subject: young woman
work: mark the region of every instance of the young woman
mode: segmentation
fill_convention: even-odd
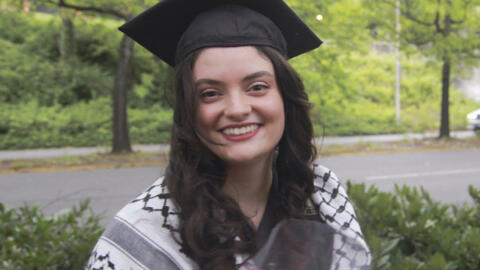
[[[352,207],[345,192],[331,171],[314,163],[317,151],[312,143],[313,130],[309,115],[310,105],[301,80],[286,59],[317,47],[321,42],[281,0],[245,1],[211,1],[166,0],[145,12],[120,29],[175,68],[176,72],[176,94],[169,163],[165,175],[119,212],[94,249],[86,268],[99,269],[108,267],[116,269],[234,269],[240,267],[264,245],[276,224],[287,219],[311,220],[345,232],[366,247]],[[333,249],[326,245],[325,251]],[[174,25],[183,25],[176,30]]]

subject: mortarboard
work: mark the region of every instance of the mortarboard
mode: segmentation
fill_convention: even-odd
[[[120,30],[171,66],[175,65],[180,62],[190,53],[200,48],[213,47],[260,45],[274,47],[288,59],[314,49],[319,46],[322,42],[282,0],[164,0],[153,6],[120,27]]]

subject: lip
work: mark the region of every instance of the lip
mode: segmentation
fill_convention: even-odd
[[[227,140],[236,142],[239,141],[247,140],[256,135],[262,127],[262,125],[255,123],[247,123],[245,124],[231,125],[223,127],[220,131],[220,132]],[[259,126],[254,130],[248,133],[243,134],[239,135],[228,135],[223,133],[222,130],[229,128],[239,128],[247,126],[251,126],[249,125],[255,125]]]

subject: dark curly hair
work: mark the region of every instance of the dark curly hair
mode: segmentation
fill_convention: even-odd
[[[193,79],[193,66],[200,50],[193,53],[177,66],[175,72],[176,91],[169,163],[165,175],[166,183],[173,201],[181,210],[177,231],[180,237],[178,241],[184,253],[198,264],[201,269],[235,269],[235,254],[253,254],[257,249],[255,241],[255,231],[235,200],[221,190],[226,177],[225,163],[212,152],[200,141],[196,127],[195,115],[199,97]],[[311,164],[316,155],[316,149],[312,143],[313,129],[309,115],[310,104],[301,79],[283,56],[271,47],[256,47],[259,52],[269,58],[273,65],[277,83],[283,99],[285,114],[285,129],[278,146],[278,156],[274,165],[276,205],[274,211],[278,220],[290,217],[302,219],[306,200],[312,195],[314,174]]]

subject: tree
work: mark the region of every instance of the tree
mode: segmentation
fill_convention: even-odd
[[[449,92],[451,81],[451,75],[455,68],[465,69],[475,63],[480,57],[480,36],[478,30],[480,26],[480,1],[476,0],[400,0],[400,10],[402,17],[401,21],[402,25],[400,40],[404,45],[414,45],[427,57],[435,59],[441,63],[441,94],[441,111],[439,137],[446,138],[450,136],[449,113]],[[384,15],[386,10],[390,10],[392,14],[395,6],[395,0],[376,0],[372,2],[365,2],[369,7],[376,10],[377,18],[383,18],[375,23],[381,23],[393,37],[394,35],[393,19]]]
[[[63,61],[69,60],[75,53],[76,49],[75,38],[75,32],[74,25],[72,19],[72,13],[67,10],[61,8],[60,14],[62,21],[62,28],[60,34],[59,48],[60,54],[60,60]]]
[[[129,37],[123,35],[120,45],[119,52],[119,56],[116,69],[113,90],[113,134],[112,153],[131,152],[132,150],[129,135],[127,113],[127,93],[132,86],[130,73],[132,66],[134,43]],[[123,21],[127,21],[137,13],[149,6],[155,3],[152,1],[132,0],[128,1],[108,0],[95,1],[89,0],[82,1],[74,0],[39,0],[38,3],[44,3],[53,4],[61,8],[71,9],[79,11],[92,13],[103,16],[110,16]]]

